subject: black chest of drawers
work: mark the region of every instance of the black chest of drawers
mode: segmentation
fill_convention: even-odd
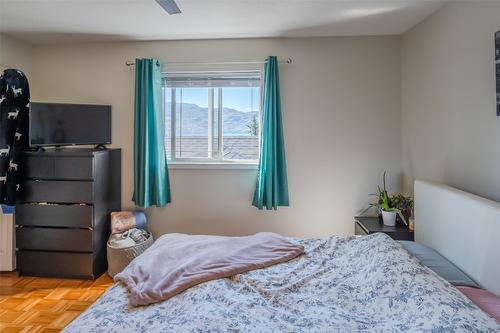
[[[21,202],[16,206],[16,232],[17,268],[20,274],[25,275],[80,278],[95,279],[107,269],[106,250],[106,243],[110,233],[110,212],[121,210],[121,150],[117,149],[97,150],[80,148],[55,150],[39,152],[25,152],[23,158],[23,179],[20,191]]]

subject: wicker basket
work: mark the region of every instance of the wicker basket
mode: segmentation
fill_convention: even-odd
[[[121,248],[117,248],[110,246],[109,241],[107,244],[107,252],[108,270],[108,274],[113,277],[127,267],[130,262],[136,257],[142,253],[153,244],[154,240],[152,235],[153,234],[149,233],[149,237],[143,242],[129,247]]]

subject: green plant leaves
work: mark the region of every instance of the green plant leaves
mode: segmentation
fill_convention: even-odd
[[[408,224],[405,218],[402,213],[402,210],[407,209],[413,209],[413,199],[410,197],[406,197],[401,194],[396,194],[389,197],[386,186],[386,176],[387,172],[384,170],[383,177],[383,186],[377,185],[378,194],[369,194],[369,196],[374,196],[378,197],[377,202],[369,204],[367,208],[360,213],[363,214],[371,208],[373,207],[389,212],[396,212],[400,218],[403,223],[408,226]]]

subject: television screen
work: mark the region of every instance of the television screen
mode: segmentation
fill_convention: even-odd
[[[54,146],[77,145],[111,144],[111,106],[107,105],[59,104],[61,103],[40,103],[32,102],[30,105],[30,146]]]

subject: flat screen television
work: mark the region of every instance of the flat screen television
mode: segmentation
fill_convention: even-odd
[[[90,145],[111,144],[111,105],[105,105],[64,104],[60,103],[44,103],[32,102],[30,105],[30,118],[29,126],[30,146],[34,147],[47,146]]]

